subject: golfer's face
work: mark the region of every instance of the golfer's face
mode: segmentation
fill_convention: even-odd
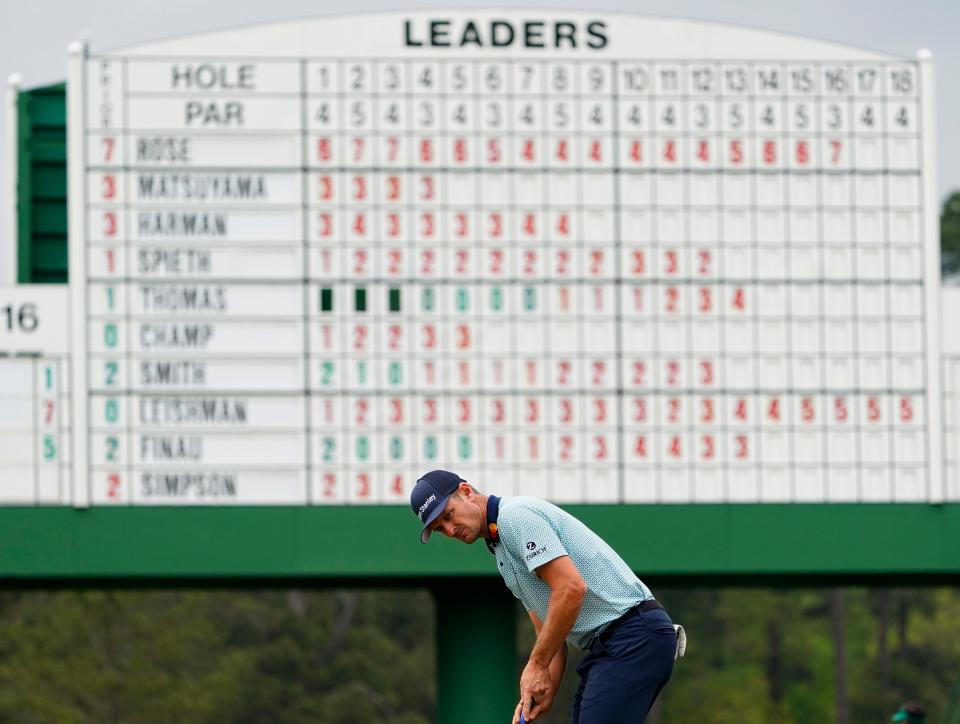
[[[481,515],[479,509],[461,496],[453,495],[448,500],[443,512],[436,520],[432,526],[432,532],[440,533],[448,537],[455,538],[469,544],[474,542],[480,537],[482,526]]]

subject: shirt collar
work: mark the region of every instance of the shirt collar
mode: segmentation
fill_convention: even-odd
[[[488,495],[487,511],[486,515],[487,527],[487,534],[485,537],[485,542],[488,549],[491,553],[495,553],[495,547],[499,544],[498,522],[499,506],[501,498],[493,495]]]

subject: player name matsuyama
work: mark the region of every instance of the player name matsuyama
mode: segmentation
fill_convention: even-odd
[[[138,174],[136,186],[138,199],[149,201],[249,201],[266,199],[268,195],[266,180],[263,175],[227,174]]]

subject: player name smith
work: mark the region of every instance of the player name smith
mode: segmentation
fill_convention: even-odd
[[[404,43],[406,47],[478,47],[502,48],[514,46],[535,49],[543,48],[574,49],[581,47],[596,49],[604,48],[608,42],[606,22],[595,20],[581,24],[573,21],[553,20],[530,20],[516,23],[501,18],[487,21],[445,19],[439,18],[419,21],[408,19],[404,21]]]

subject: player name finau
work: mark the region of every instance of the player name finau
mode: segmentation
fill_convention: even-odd
[[[141,461],[162,460],[201,460],[203,453],[203,441],[201,436],[175,436],[141,435],[139,447],[140,451],[140,457]]]
[[[248,419],[248,401],[244,399],[230,398],[159,398],[152,397],[141,399],[139,403],[139,422],[146,424],[231,424],[235,425],[246,424]]]
[[[139,290],[143,312],[190,311],[224,312],[227,308],[227,291],[223,286],[141,285]]]
[[[192,497],[196,498],[213,497],[237,497],[237,476],[233,474],[215,473],[169,473],[143,472],[140,476],[141,497]]]
[[[138,174],[136,186],[139,200],[181,201],[216,201],[255,200],[267,198],[267,187],[264,175],[222,174]]]
[[[227,233],[227,219],[225,214],[202,212],[139,212],[137,226],[140,237],[163,236],[196,237],[224,237]]]
[[[140,324],[139,335],[141,347],[145,349],[168,348],[181,349],[186,348],[197,349],[206,348],[214,335],[214,325],[208,324],[149,323],[151,324]]]

